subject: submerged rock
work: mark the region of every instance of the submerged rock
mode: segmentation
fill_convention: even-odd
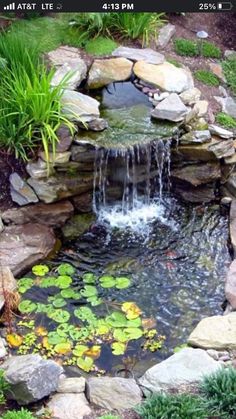
[[[9,178],[10,184],[10,191],[12,200],[21,206],[26,205],[30,203],[34,203],[39,201],[37,196],[31,187],[16,173],[12,173]]]
[[[91,413],[91,409],[86,398],[84,394],[68,393],[64,393],[66,394],[60,393],[62,394],[57,394],[53,395],[51,399],[47,405],[47,409],[51,412],[53,418],[60,419],[82,419]]]
[[[205,318],[201,320],[193,331],[188,338],[188,342],[190,345],[206,349],[236,349],[236,312],[234,312],[224,316],[214,316]]]
[[[77,214],[79,215],[74,215],[65,225],[62,230],[63,234],[65,238],[70,240],[75,239],[87,231],[91,226],[94,222],[96,218],[94,214]]]
[[[194,87],[193,80],[191,73],[189,69],[182,68],[178,68],[172,64],[167,62],[157,65],[145,63],[144,61],[138,61],[134,66],[134,71],[135,75],[143,81],[160,88],[162,90],[172,92],[180,93],[184,91]]]
[[[76,91],[65,90],[62,96],[61,100],[63,108],[63,113],[71,120],[76,122],[77,121],[86,123],[99,117],[100,116],[99,109],[99,102],[95,99],[89,96]]]
[[[140,49],[121,46],[120,46],[112,52],[112,55],[116,57],[121,57],[129,59],[133,61],[144,61],[151,64],[159,64],[163,63],[165,58],[163,54],[161,54],[154,50],[149,48]]]
[[[87,395],[90,402],[96,405],[104,408],[110,410],[122,410],[132,408],[139,404],[142,399],[142,395],[141,391],[139,387],[136,383],[134,379],[128,379],[116,377],[93,377],[88,379]]]
[[[201,381],[204,376],[214,373],[221,368],[221,364],[214,360],[203,350],[199,349],[185,348],[170,357],[162,362],[153,366],[140,378],[139,383],[146,389],[152,392],[157,393],[162,391],[166,392],[170,391],[185,392],[190,391]]]
[[[15,400],[21,405],[26,405],[40,400],[44,397],[49,395],[57,389],[59,378],[63,371],[63,370],[56,362],[49,360],[44,360],[41,356],[30,354],[31,355],[14,356],[5,361],[1,368],[5,370],[5,378],[11,384],[11,389],[8,393],[8,399]]]
[[[52,229],[46,226],[39,224],[28,223],[24,225],[10,226],[6,227],[0,236],[0,264],[8,266],[14,275],[19,275],[28,270],[36,263],[46,258],[53,249],[56,243],[56,239]]]
[[[111,59],[96,59],[93,63],[90,69],[88,77],[87,84],[89,89],[98,89],[104,86],[117,81],[125,81],[131,77],[133,64],[131,61],[125,58],[113,58]]]
[[[165,99],[159,103],[156,107],[151,113],[152,117],[156,119],[167,120],[175,122],[182,121],[187,113],[188,111],[187,107],[185,106],[179,97],[176,93],[172,93]]]
[[[169,23],[165,25],[159,30],[157,42],[157,46],[161,48],[165,48],[169,42],[171,38],[172,38],[176,31],[175,25]]]

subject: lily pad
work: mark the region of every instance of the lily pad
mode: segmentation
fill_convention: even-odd
[[[85,345],[78,344],[78,346],[77,344],[73,351],[73,355],[77,357],[81,357],[88,349],[89,351],[89,347]]]
[[[58,273],[63,276],[65,275],[69,275],[69,276],[74,274],[75,272],[75,268],[70,264],[68,263],[64,263],[60,265],[57,269]]]
[[[56,283],[56,278],[54,277],[47,277],[45,278],[44,278],[40,281],[39,286],[41,288],[48,288],[53,286],[57,286]]]
[[[103,301],[95,295],[96,296],[92,296],[88,298],[87,297],[87,302],[91,304],[93,306],[97,306],[101,304],[102,304]]]
[[[16,348],[20,346],[21,345],[23,341],[23,337],[15,333],[11,333],[13,334],[8,334],[6,337],[7,342],[12,348]]]
[[[56,353],[60,354],[61,355],[65,355],[71,352],[71,346],[70,342],[66,342],[64,343],[60,343],[56,345],[54,349]]]
[[[84,283],[89,284],[95,284],[96,280],[96,276],[92,273],[88,273],[90,272],[83,274],[82,278]]]
[[[77,366],[81,369],[86,372],[90,372],[92,370],[94,363],[93,359],[87,356],[83,357],[85,358],[80,357],[77,361]]]
[[[48,343],[51,345],[55,345],[59,344],[64,343],[67,341],[65,336],[61,336],[55,331],[51,331],[53,332],[49,332],[47,338],[48,336]]]
[[[131,284],[131,282],[129,278],[123,277],[117,277],[116,280],[116,288],[119,289],[124,289],[128,288]]]
[[[45,276],[45,274],[49,272],[49,269],[47,265],[35,265],[32,269],[33,274],[37,276]]]
[[[65,289],[69,287],[72,282],[72,278],[69,276],[65,275],[61,276],[63,275],[59,276],[58,277],[55,282],[57,287],[59,287],[61,289]]]
[[[26,314],[31,313],[37,309],[37,304],[33,302],[30,300],[24,300],[22,301],[21,301],[18,307],[19,311],[24,314]]]
[[[111,326],[115,328],[124,327],[128,326],[127,325],[127,320],[124,314],[120,312],[116,311],[117,312],[114,312],[109,316],[106,318],[106,322]]]
[[[126,349],[126,345],[124,343],[120,342],[113,342],[111,346],[113,355],[118,355],[116,356],[122,355],[124,354]]]
[[[112,276],[103,276],[99,278],[100,283],[101,287],[106,288],[111,288],[115,286],[116,285],[116,281],[114,277]]]
[[[80,292],[82,296],[86,297],[90,297],[95,296],[97,295],[97,291],[96,287],[89,285],[85,285],[84,289]]]
[[[67,299],[68,298],[74,298],[75,292],[74,290],[70,288],[65,288],[67,289],[62,289],[61,293],[60,293],[62,297]]]
[[[17,283],[18,287],[18,291],[22,294],[24,293],[34,285],[34,280],[31,278],[24,277],[26,278],[21,278]]]
[[[120,342],[124,343],[128,341],[129,339],[128,335],[126,334],[124,330],[120,329],[115,329],[113,333],[113,335],[114,339]]]
[[[57,308],[60,308],[66,305],[67,304],[65,300],[62,298],[58,298],[53,301],[53,306]]]
[[[143,335],[143,331],[139,328],[127,328],[125,329],[124,330],[125,334],[127,334],[128,338],[128,340],[135,340],[140,339]]]
[[[99,345],[93,345],[92,347],[88,349],[85,353],[85,355],[90,357],[94,359],[100,358],[99,357],[101,353],[101,346]]]
[[[48,317],[55,321],[59,323],[64,323],[69,321],[70,317],[70,313],[68,311],[60,309],[56,309],[48,314]]]
[[[126,316],[128,320],[133,320],[139,317],[142,313],[142,312],[138,306],[133,302],[126,302],[122,304],[122,311],[126,313]]]

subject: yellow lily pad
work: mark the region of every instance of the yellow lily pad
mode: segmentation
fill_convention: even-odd
[[[71,344],[68,342],[64,343],[61,343],[56,345],[54,349],[55,349],[55,352],[61,355],[65,355],[71,352]]]
[[[127,319],[132,320],[133,320],[139,317],[142,313],[142,312],[138,306],[133,302],[126,302],[124,303],[123,303],[121,308],[122,310],[126,315]]]
[[[23,341],[23,337],[15,333],[11,333],[13,334],[8,334],[6,337],[7,343],[8,343],[10,347],[15,348],[19,347],[19,345],[20,347]]]

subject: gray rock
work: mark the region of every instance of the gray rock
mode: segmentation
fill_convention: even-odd
[[[24,225],[11,226],[7,226],[1,234],[0,237],[0,264],[4,265],[9,267],[14,275],[19,275],[27,271],[35,264],[46,258],[55,246],[56,240],[53,230],[49,227],[38,224],[33,224],[29,223]]]
[[[136,383],[134,379],[128,379],[116,377],[93,377],[88,379],[87,386],[87,393],[89,401],[94,404],[109,410],[122,410],[132,408],[139,404],[142,399],[142,395],[141,391],[139,387]]]
[[[198,101],[194,104],[193,111],[197,111],[198,118],[199,117],[201,117],[206,115],[208,111],[208,105],[209,105],[208,101],[204,100],[200,100]]]
[[[64,114],[73,121],[77,121],[85,123],[95,119],[99,117],[100,113],[99,112],[99,102],[95,99],[87,95],[85,95],[76,91],[65,90],[61,100]]]
[[[85,384],[86,382],[84,377],[71,377],[69,378],[61,378],[59,381],[58,387],[57,390],[58,393],[83,393],[85,390]]]
[[[71,90],[75,90],[86,77],[87,71],[87,66],[83,60],[79,58],[77,59],[73,59],[59,67],[56,71],[51,81],[51,86],[53,87],[57,86],[62,83],[63,83],[63,87],[67,87],[66,88]]]
[[[179,97],[176,93],[172,93],[165,99],[159,103],[156,107],[151,113],[152,117],[156,119],[168,120],[176,122],[181,121],[182,121],[187,113],[188,110]]]
[[[81,213],[87,213],[92,212],[93,206],[93,193],[91,192],[87,192],[87,193],[76,196],[72,198],[72,201],[75,208]]]
[[[62,164],[70,162],[69,161],[71,156],[71,152],[69,151],[65,151],[67,152],[60,152],[52,153],[54,152],[49,152],[48,156],[49,160],[49,163],[56,167]],[[40,159],[41,159],[46,162],[47,159],[44,151],[40,151],[38,155]]]
[[[90,228],[95,221],[96,218],[94,214],[90,213],[92,214],[79,214],[75,215],[66,223],[62,229],[63,235],[65,238],[70,240],[75,239],[90,229]]]
[[[225,349],[232,350],[236,349],[236,311],[231,313],[223,316],[214,316],[205,318],[201,320],[193,331],[190,335],[188,339],[188,343],[193,346],[202,348],[206,349],[210,349],[225,350]]]
[[[209,183],[218,179],[220,179],[221,175],[220,164],[218,163],[210,163],[194,165],[193,164],[176,169],[172,169],[171,174],[171,178],[182,180],[187,182],[194,186],[198,186],[200,185]]]
[[[61,66],[68,62],[76,60],[81,59],[80,50],[77,48],[64,45],[63,45],[54,50],[49,52],[47,55],[48,60],[51,65],[56,66]]]
[[[236,258],[236,199],[232,199],[231,201],[230,212],[229,220],[230,232],[230,241],[233,247],[234,253],[234,258]],[[234,264],[233,267],[235,266]],[[236,272],[235,273],[236,275]]]
[[[201,96],[201,91],[197,88],[193,88],[186,90],[180,94],[181,101],[182,100],[185,105],[192,105],[196,103],[196,102],[200,100]]]
[[[148,370],[146,372],[139,381],[141,385],[152,392],[157,393],[163,391],[188,391],[202,380],[203,376],[214,373],[221,368],[221,364],[214,360],[203,350],[199,349],[185,348],[175,354],[162,362],[154,366]]]
[[[236,102],[232,97],[228,97],[226,98],[225,99],[223,109],[222,109],[225,113],[234,118],[236,118]]]
[[[27,173],[33,178],[38,179],[45,178],[54,174],[55,171],[52,164],[49,164],[48,168],[46,162],[41,159],[36,160],[38,161],[31,161],[27,164],[26,169]]]
[[[44,397],[49,395],[57,389],[59,377],[62,374],[63,370],[58,364],[50,360],[44,360],[40,355],[32,355],[14,356],[5,361],[1,367],[5,370],[5,377],[12,387],[8,394],[8,398],[12,400],[16,400],[19,405],[26,405],[40,400]]]
[[[118,48],[113,51],[112,55],[116,57],[121,57],[129,59],[133,61],[144,61],[151,64],[159,64],[163,63],[165,58],[164,55],[157,52],[149,48],[140,49],[121,46],[118,47]]]
[[[231,173],[230,175],[228,174],[226,185],[227,190],[230,194],[231,197],[236,198],[236,173]]]
[[[211,139],[211,135],[209,130],[204,130],[200,131],[192,131],[185,134],[180,138],[180,144],[198,144],[209,143]]]
[[[0,266],[0,310],[2,309],[5,303],[5,301],[4,292],[13,293],[17,288],[17,282],[12,273],[9,267],[3,262]]]
[[[7,354],[6,346],[5,345],[4,341],[0,336],[0,359],[4,358]]]
[[[229,95],[228,94],[226,90],[223,86],[219,86],[219,92],[221,95],[222,96],[225,98]]]
[[[230,60],[232,59],[236,59],[236,51],[234,50],[225,50],[224,54],[225,58]]]
[[[225,295],[227,300],[230,304],[233,309],[236,310],[236,258],[231,264],[227,273],[225,287]],[[235,250],[235,236],[234,237],[233,235],[234,244],[233,242],[234,248],[234,252]],[[230,226],[230,230],[232,231],[232,226]],[[235,230],[234,231],[234,235],[235,235]],[[234,219],[235,223],[236,219]],[[232,238],[232,233],[231,236]]]
[[[165,25],[159,30],[157,42],[157,46],[161,48],[165,48],[175,33],[176,31],[175,26],[169,23]]]
[[[175,193],[182,198],[185,202],[198,203],[202,204],[204,203],[208,203],[214,201],[215,201],[216,197],[214,192],[215,186],[214,184],[201,185],[196,187],[189,184],[187,184],[182,185],[175,185]]]
[[[208,150],[213,152],[217,158],[218,159],[229,157],[235,154],[234,143],[232,139],[227,140],[227,141],[219,139],[213,138],[212,142],[209,144],[208,149]]]
[[[233,137],[233,132],[225,129],[216,125],[211,124],[210,126],[209,124],[209,129],[211,133],[216,135],[220,137],[225,139],[229,139]]]
[[[93,120],[88,123],[88,129],[94,131],[102,131],[108,128],[108,123],[105,119],[101,118],[98,118]]]
[[[10,183],[10,191],[12,200],[21,206],[26,205],[30,203],[34,203],[39,201],[37,196],[30,186],[15,172],[10,175],[9,179]]]
[[[97,89],[107,85],[114,82],[127,80],[131,77],[133,64],[130,60],[120,57],[122,58],[118,58],[94,60],[94,61],[90,69],[87,81],[88,88],[93,89]]]
[[[161,101],[168,97],[170,93],[168,92],[163,92],[159,94],[158,93],[154,93],[154,101],[160,102]]]
[[[57,394],[53,395],[51,399],[47,405],[47,409],[51,412],[52,418],[57,419],[83,419],[87,415],[91,414],[91,409],[88,404],[88,403],[84,394],[67,393],[63,394]]]
[[[63,126],[63,124],[57,131],[56,133],[58,137],[59,140],[56,145],[56,152],[65,152],[69,150],[73,141],[73,136],[70,130],[67,126]]]
[[[0,219],[0,233],[4,230],[4,226],[1,216]]]

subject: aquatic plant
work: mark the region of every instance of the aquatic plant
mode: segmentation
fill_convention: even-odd
[[[139,340],[143,352],[147,350],[154,351],[160,349],[164,340],[153,327],[153,322],[143,318],[141,309],[133,301],[118,302],[110,299],[108,291],[112,288],[118,291],[132,286],[131,279],[124,276],[115,276],[107,275],[97,276],[91,272],[86,272],[79,279],[74,267],[66,262],[51,270],[47,265],[37,265],[32,268],[32,277],[20,278],[18,289],[22,296],[18,308],[23,317],[16,325],[16,332],[7,334],[7,342],[12,349],[16,349],[19,354],[34,353],[38,352],[47,357],[60,357],[65,364],[76,365],[84,371],[98,370],[93,362],[100,357],[103,344],[109,345],[112,354],[116,356],[124,356],[130,342]],[[38,325],[38,314],[41,320]]]

